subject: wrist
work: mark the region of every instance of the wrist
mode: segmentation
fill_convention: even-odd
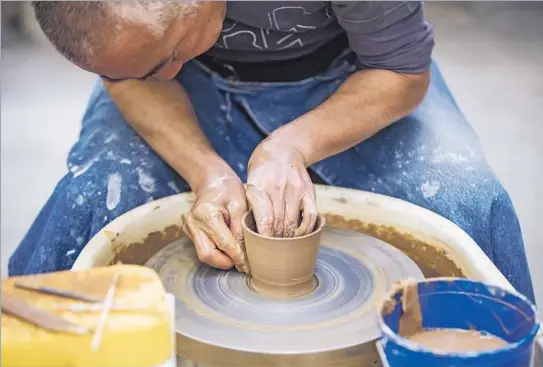
[[[271,134],[262,142],[263,148],[271,152],[276,157],[280,159],[281,155],[286,157],[294,155],[298,156],[306,168],[313,163],[310,160],[311,154],[310,150],[305,148],[305,143],[301,134],[294,135],[284,128],[280,128]]]
[[[215,154],[210,154],[212,155],[201,157],[192,164],[189,170],[184,174],[178,171],[189,185],[193,193],[198,194],[202,189],[219,181],[229,179],[239,179],[237,175],[229,165],[219,156]]]

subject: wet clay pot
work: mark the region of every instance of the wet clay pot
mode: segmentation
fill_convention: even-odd
[[[325,222],[324,216],[319,215],[314,231],[308,235],[292,238],[279,238],[263,236],[256,232],[256,226],[253,215],[249,211],[242,220],[247,256],[251,271],[250,283],[253,289],[262,294],[278,297],[293,297],[303,295],[312,291],[316,285],[316,281],[313,276],[322,232]]]

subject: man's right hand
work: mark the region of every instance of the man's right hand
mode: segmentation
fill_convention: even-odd
[[[249,273],[248,263],[246,259],[241,220],[247,209],[247,205],[244,186],[236,175],[226,175],[212,179],[195,189],[195,193],[197,198],[191,210],[186,216],[184,222],[184,230],[194,243],[198,257],[202,262],[220,269],[230,269],[234,264],[239,271]]]
[[[235,265],[240,271],[249,272],[245,255],[241,224],[242,215],[247,211],[247,206],[244,188],[240,180],[228,165],[213,149],[199,126],[188,95],[177,81],[164,82],[154,81],[125,80],[120,82],[112,83],[104,81],[106,88],[127,121],[164,160],[189,184],[197,199],[192,209],[185,219],[184,230],[194,243],[200,260],[205,263],[221,269],[229,269]]]

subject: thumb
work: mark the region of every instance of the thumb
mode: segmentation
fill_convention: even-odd
[[[232,234],[234,238],[240,246],[241,250],[244,254],[244,262],[236,264],[236,268],[240,271],[249,274],[249,267],[246,254],[245,243],[241,221],[243,216],[247,210],[247,206],[243,205],[235,208],[229,211],[230,220],[229,227]]]

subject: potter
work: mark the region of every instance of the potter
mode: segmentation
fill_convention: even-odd
[[[458,108],[431,56],[435,38],[432,26],[426,22],[421,2],[162,2],[37,2],[33,5],[39,25],[60,53],[76,65],[100,76],[83,117],[81,133],[68,158],[68,170],[9,262],[10,275],[69,269],[90,238],[111,221],[137,205],[181,192],[193,191],[197,196],[191,211],[184,217],[184,229],[193,241],[200,261],[217,268],[249,271],[240,217],[250,208],[254,213],[258,233],[267,236],[302,236],[312,232],[318,213],[313,182],[370,191],[410,201],[450,220],[466,231],[519,291],[534,298],[520,228],[510,198],[486,162],[479,141]],[[300,211],[304,220],[296,222]]]

